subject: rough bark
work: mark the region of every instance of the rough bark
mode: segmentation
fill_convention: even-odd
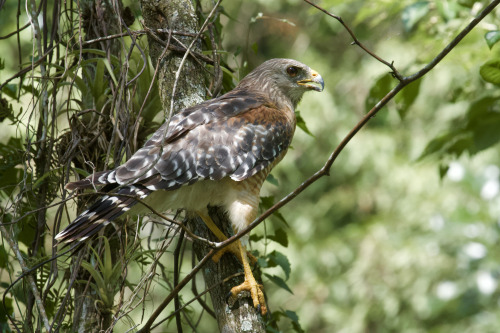
[[[141,0],[142,13],[147,28],[154,30],[159,29],[171,29],[193,33],[197,33],[197,17],[190,1],[182,0],[167,0],[159,1]],[[180,65],[183,54],[174,52],[169,50],[164,53],[164,46],[157,42],[154,38],[148,37],[150,57],[155,65],[159,62],[158,75],[158,83],[160,98],[165,109],[169,110],[171,105],[172,95],[176,72]],[[174,101],[174,108],[172,114],[183,108],[201,103],[204,99],[205,91],[203,68],[196,62],[192,58],[188,58],[182,68],[182,71],[176,87]],[[182,36],[175,37],[187,47],[192,41],[192,37]],[[197,42],[194,46],[194,51],[201,51],[201,43]],[[168,43],[173,42],[168,40],[168,34],[159,35]]]
[[[210,294],[220,330],[222,332],[265,332],[265,326],[260,316],[251,304],[251,298],[242,298],[230,309],[227,303],[226,297],[231,287],[239,284],[244,281],[242,275],[222,283],[227,278],[242,270],[241,264],[233,257],[225,254],[217,265],[211,261],[202,270],[207,286],[216,286],[210,290]],[[188,0],[165,0],[161,1],[147,0],[142,0],[141,3],[144,20],[147,27],[151,29],[170,29],[193,33],[197,32],[197,18],[192,3]],[[174,113],[180,109],[200,103],[205,97],[205,83],[203,67],[189,56],[178,80],[174,98]],[[148,38],[150,53],[153,64],[159,63],[158,83],[162,102],[165,109],[170,109],[175,75],[184,54],[170,51],[164,53],[164,47],[152,38]],[[212,234],[200,220],[195,219],[187,221],[190,228],[201,237],[216,240]],[[223,231],[231,231],[230,222],[217,208],[213,208],[210,215]],[[199,260],[210,250],[205,245],[197,243],[193,248]],[[191,43],[193,37],[182,37],[181,41],[187,46]],[[195,43],[194,51],[201,52],[201,43]],[[168,43],[168,34],[164,34],[164,40]]]
[[[219,328],[221,333],[246,332],[266,332],[265,325],[261,317],[253,306],[250,297],[244,297],[239,299],[230,307],[227,302],[226,298],[232,287],[241,284],[244,280],[242,266],[232,255],[225,254],[217,264],[210,260],[202,270],[207,287],[216,286],[210,293]],[[212,218],[219,228],[224,231],[226,235],[230,235],[232,231],[228,220],[221,210],[215,207],[211,207],[209,211]],[[216,241],[216,238],[201,220],[192,220],[190,226],[197,235]],[[200,243],[195,243],[194,250],[199,259],[209,252],[210,248],[204,244]],[[253,272],[256,279],[260,280],[260,272]],[[235,277],[235,273],[242,273]],[[271,314],[269,308],[267,313]],[[221,280],[226,282],[221,284]]]

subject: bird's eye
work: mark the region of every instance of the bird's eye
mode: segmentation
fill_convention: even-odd
[[[294,66],[291,66],[287,68],[286,71],[289,76],[294,77],[298,74],[299,70],[298,68]]]

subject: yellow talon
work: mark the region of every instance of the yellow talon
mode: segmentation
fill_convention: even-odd
[[[235,255],[242,264],[244,269],[245,281],[241,284],[232,288],[230,292],[230,297],[237,298],[242,291],[249,291],[253,302],[253,306],[259,310],[260,309],[261,314],[266,315],[267,311],[262,285],[258,284],[254,277],[250,267],[249,260],[254,264],[258,261],[256,258],[246,250],[239,240],[219,250],[211,259],[216,263],[219,261],[223,254],[229,252]],[[219,229],[208,215],[198,213],[207,226],[219,240],[223,241],[227,239],[223,232]]]
[[[233,298],[235,298],[243,291],[249,291],[255,308],[260,309],[262,315],[265,315],[267,313],[267,309],[262,285],[258,284],[254,277],[247,259],[246,252],[245,248],[239,243],[238,243],[241,255],[243,259],[242,263],[243,265],[245,277],[245,281],[241,284],[232,288],[230,293]]]

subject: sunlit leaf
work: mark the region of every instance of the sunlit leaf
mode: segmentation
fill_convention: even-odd
[[[408,6],[403,10],[402,15],[403,26],[407,32],[411,31],[418,23],[429,11],[429,1],[418,1]]]
[[[441,16],[444,20],[445,21],[449,21],[456,18],[461,8],[457,3],[456,0],[443,0],[435,2],[437,8]]]
[[[315,136],[310,132],[310,131],[307,126],[305,121],[304,120],[301,116],[299,111],[296,111],[295,114],[296,116],[297,126],[301,129],[307,134],[313,137]]]
[[[500,59],[494,59],[487,62],[483,65],[480,68],[480,74],[483,79],[488,82],[492,83],[496,85],[500,85]]]
[[[490,49],[500,40],[500,30],[495,30],[487,32],[484,36],[486,42]]]

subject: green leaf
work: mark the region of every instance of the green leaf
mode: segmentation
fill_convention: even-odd
[[[113,274],[113,267],[112,262],[111,251],[108,239],[107,237],[103,237],[104,243],[104,260],[102,270],[105,281],[109,283],[114,281],[110,281],[111,278]]]
[[[488,96],[480,99],[471,104],[466,115],[467,122],[466,129],[472,133],[476,151],[480,151],[488,148],[500,142],[500,109],[498,105],[499,98],[497,97]]]
[[[500,59],[492,59],[484,64],[484,65],[480,67],[480,74],[483,79],[488,82],[492,83],[496,85],[500,85]]]
[[[17,85],[13,84],[6,84],[2,89],[2,93],[4,93],[8,96],[13,99],[17,99]]]
[[[280,228],[276,230],[274,235],[271,235],[267,237],[285,247],[289,246],[288,245],[288,240],[287,233],[281,228]]]
[[[5,250],[3,245],[1,245],[0,248],[0,268],[6,268],[7,266],[8,260],[8,256],[6,251]]]
[[[14,114],[12,104],[8,102],[8,100],[2,97],[0,97],[0,122],[2,122],[6,119],[10,119],[12,122],[16,122],[14,120]]]
[[[85,261],[81,263],[82,267],[90,273],[96,284],[97,290],[100,293],[105,290],[106,285],[104,280],[101,274],[89,263]],[[105,296],[104,295],[100,295],[101,299]],[[105,293],[106,292],[102,293],[105,294]]]
[[[265,197],[260,197],[261,202],[260,203],[261,206],[263,211],[267,210],[268,209],[274,205],[274,196],[269,196]],[[281,213],[278,212],[280,211],[276,211],[271,215],[276,217],[288,226],[288,224]]]
[[[440,164],[439,167],[439,174],[441,181],[447,173],[449,169],[449,165],[447,163],[446,165]]]
[[[412,4],[403,9],[402,16],[402,20],[404,28],[407,32],[411,31],[418,23],[429,11],[429,1],[420,1]]]
[[[253,43],[251,46],[251,48],[256,55],[258,52],[258,45],[257,43]]]
[[[265,276],[271,281],[278,286],[283,289],[284,289],[292,294],[294,293],[292,291],[283,279],[277,276],[264,273]]]
[[[289,310],[287,310],[286,309],[285,314],[292,322],[292,325],[295,331],[299,333],[304,333],[304,332],[299,323],[299,319],[297,314],[293,311]]]
[[[297,126],[307,134],[313,137],[315,136],[310,131],[307,126],[304,120],[301,116],[299,111],[297,111],[295,112],[296,118]]]
[[[50,170],[37,179],[35,183],[33,184],[32,189],[33,190],[37,189],[40,186],[46,181],[46,179],[52,175],[58,173],[56,172],[60,170],[64,167],[58,167],[60,168]]]
[[[421,79],[411,83],[402,90],[400,94],[396,95],[397,110],[401,118],[404,119],[409,110],[411,106],[417,98],[420,91]]]
[[[393,78],[388,72],[377,79],[377,81],[373,84],[365,101],[365,106],[366,110],[369,110],[384,97],[390,90],[393,83]]]
[[[500,30],[495,30],[487,32],[484,36],[486,42],[490,49],[500,40]]]
[[[104,94],[105,79],[104,75],[105,63],[107,67],[107,63],[103,59],[99,59],[96,63],[95,70],[95,74],[94,81],[92,89],[93,90],[94,100],[98,100]],[[102,110],[101,109],[99,105],[97,105],[98,112]]]
[[[11,332],[11,331],[8,326],[3,326],[4,323],[7,323],[7,315],[12,315],[14,311],[12,298],[8,297],[5,297],[3,302],[0,302],[0,332]]]
[[[27,246],[31,245],[35,236],[36,228],[36,224],[35,215],[31,214],[15,224],[14,228],[15,232],[16,239],[21,243],[25,244]]]
[[[266,179],[266,181],[267,181],[272,184],[276,186],[279,186],[279,181],[271,174],[269,174]]]
[[[106,58],[104,58],[104,63],[112,79],[116,86],[117,84],[118,86],[118,82],[115,76],[110,63],[108,59]]]
[[[457,17],[459,12],[462,8],[459,4],[457,4],[456,0],[443,0],[435,2],[437,8],[442,17],[446,22],[456,18]]]
[[[471,8],[472,8],[474,4],[475,4],[477,0],[459,0],[456,2],[460,5],[464,7]]]
[[[266,333],[281,333],[281,332],[272,327],[268,326],[266,328]]]
[[[249,238],[251,242],[257,242],[263,239],[265,237],[254,233],[251,233]]]
[[[268,267],[273,267],[280,266],[283,270],[286,276],[287,281],[288,280],[291,270],[290,262],[289,262],[287,257],[283,254],[277,251],[273,251],[266,256],[268,261]]]
[[[87,171],[83,169],[76,167],[74,167],[73,170],[77,172],[79,174],[85,178],[86,177],[90,175],[91,174]]]
[[[470,154],[474,154],[477,152],[474,144],[473,137],[472,133],[462,130],[447,133],[435,138],[429,142],[421,155],[417,160],[420,160],[431,155],[451,155],[455,157],[461,156],[464,152],[468,151]]]

